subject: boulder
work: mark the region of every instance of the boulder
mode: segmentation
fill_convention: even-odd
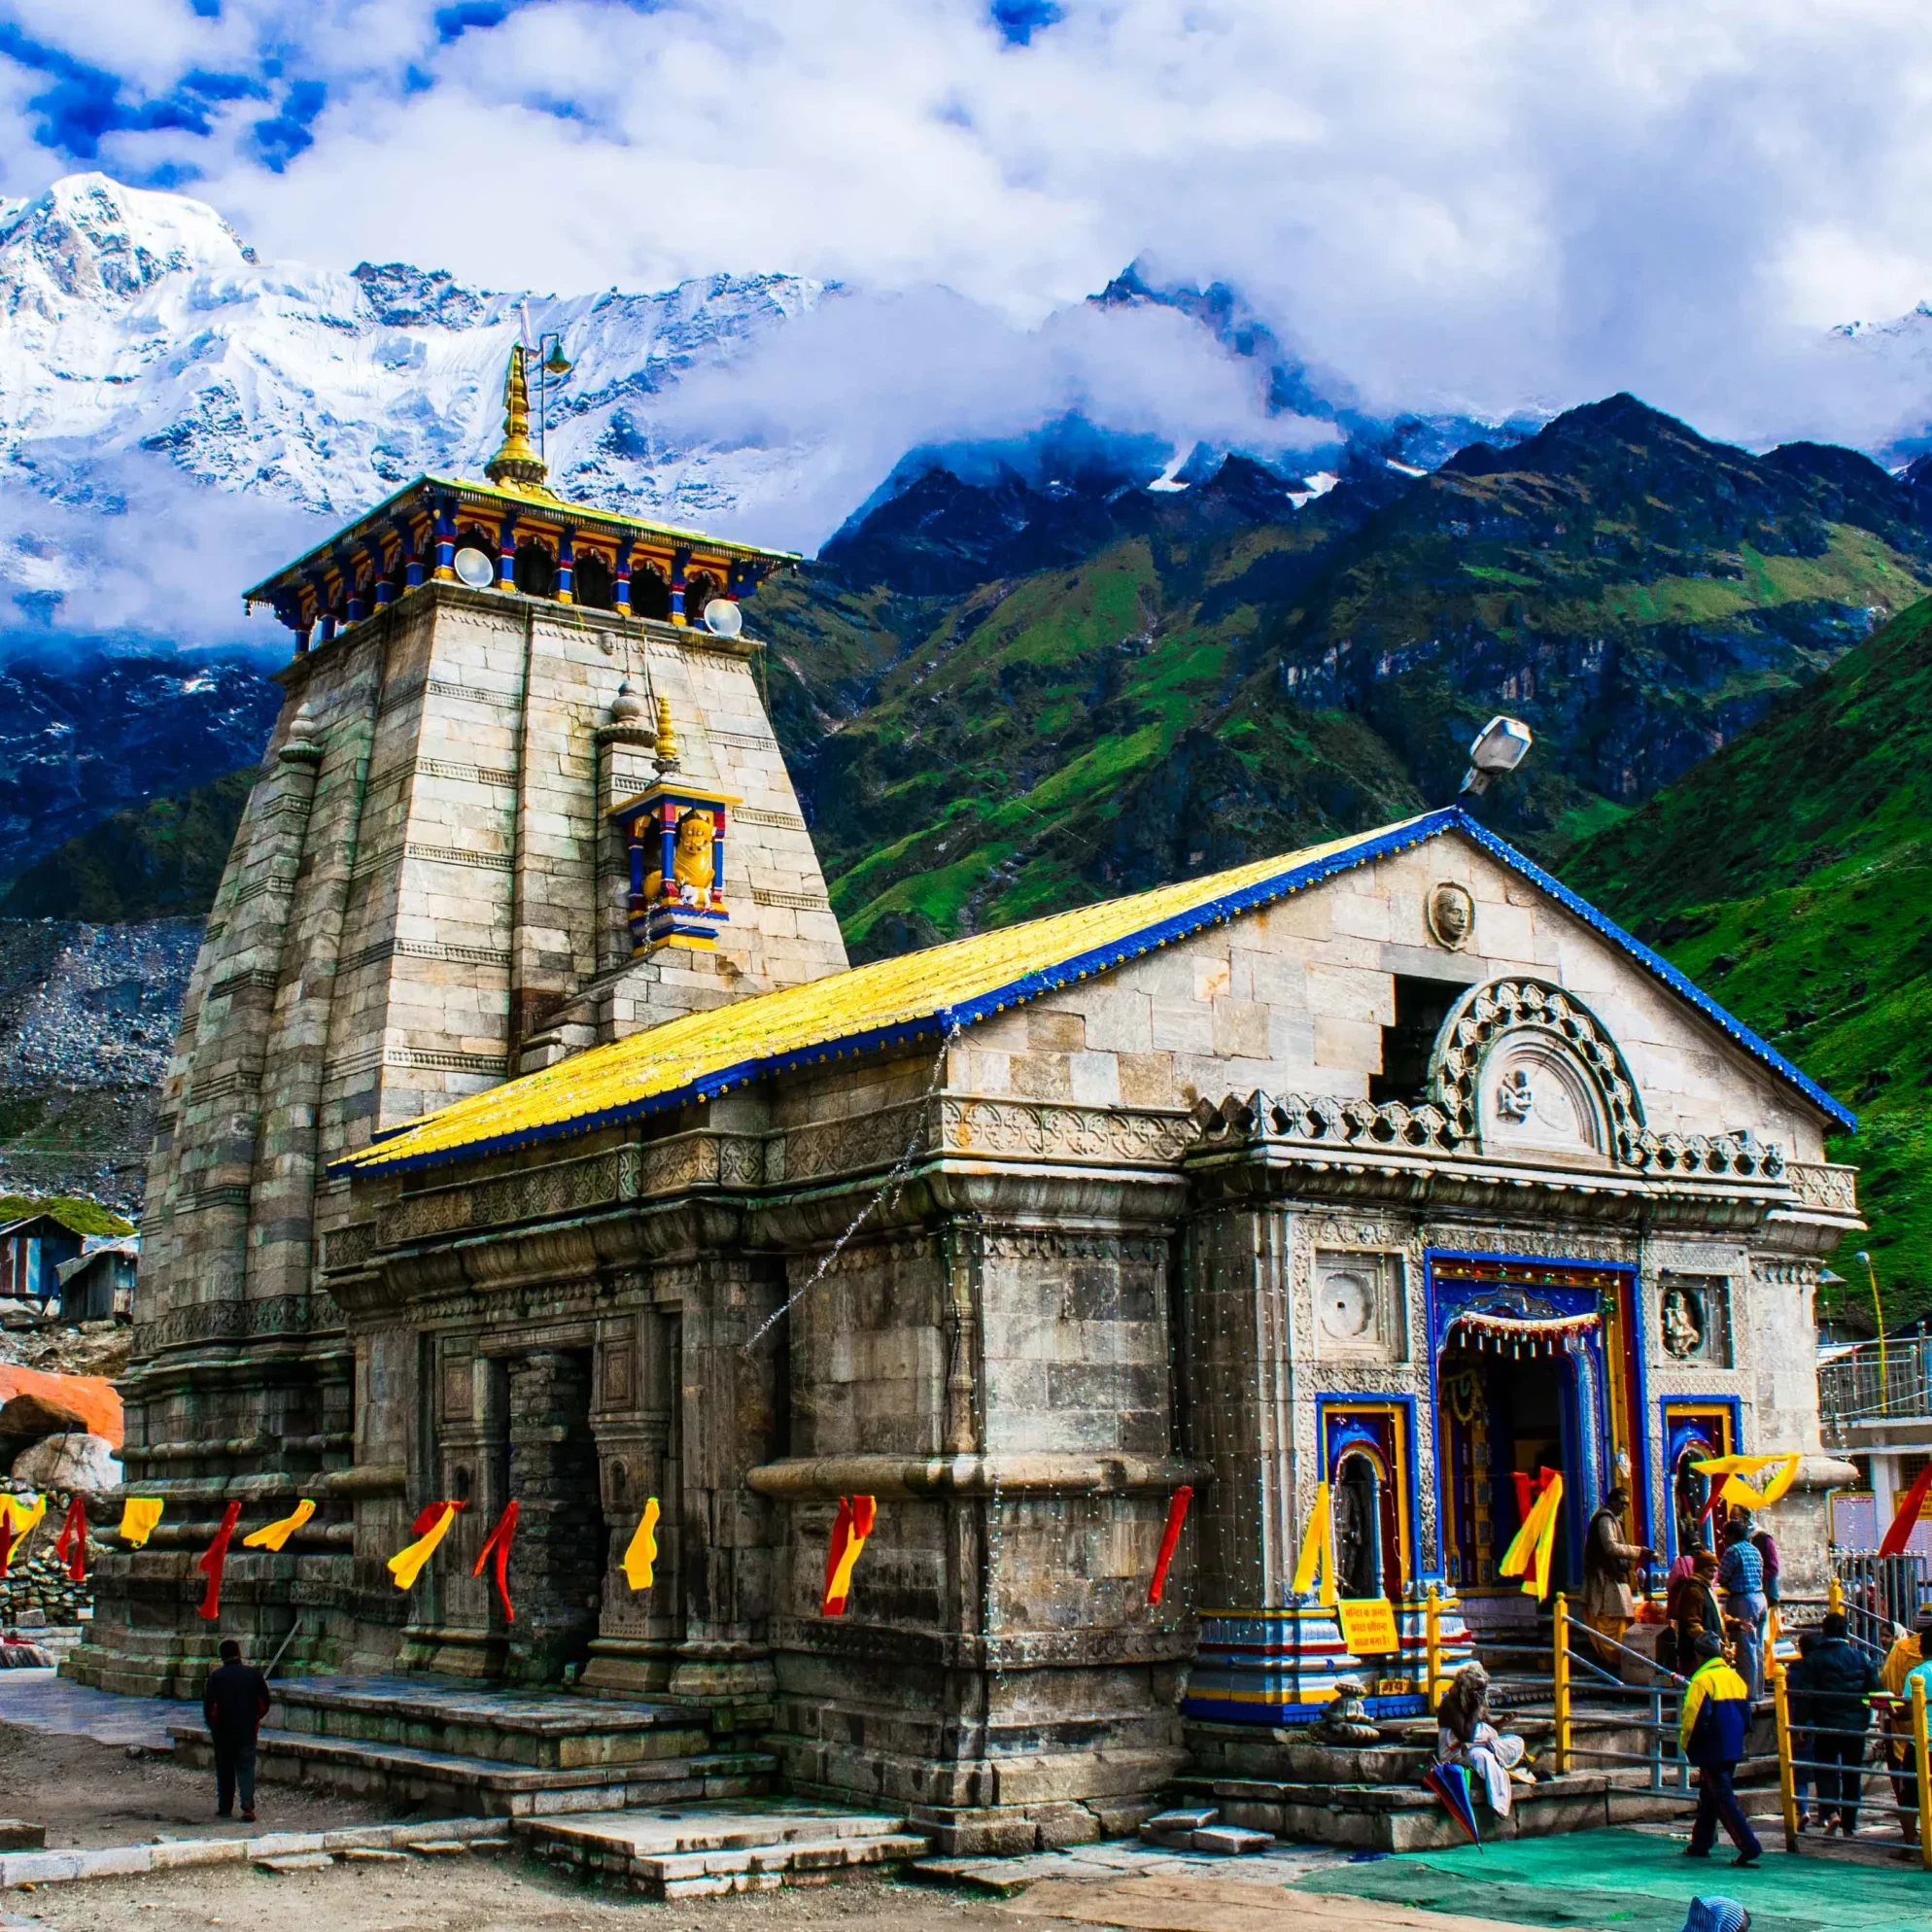
[[[124,1432],[121,1401],[111,1381],[99,1376],[50,1373],[0,1362],[0,1437],[31,1443],[47,1435],[84,1431],[101,1435],[118,1451]]]
[[[12,1478],[39,1490],[93,1493],[120,1486],[123,1479],[121,1466],[115,1456],[113,1446],[105,1437],[85,1432],[49,1435],[13,1460]]]

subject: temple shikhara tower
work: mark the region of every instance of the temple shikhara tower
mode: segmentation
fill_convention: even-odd
[[[284,707],[223,881],[188,1000],[151,1169],[128,1406],[128,1493],[166,1500],[151,1545],[102,1562],[97,1616],[76,1673],[111,1688],[188,1695],[223,1633],[288,1649],[280,1753],[318,1772],[362,1679],[572,1688],[589,1727],[672,1726],[689,1746],[664,1795],[784,1788],[896,1807],[950,1848],[1014,1848],[1121,1829],[1189,1769],[1294,1783],[1297,1733],[1353,1675],[1375,1716],[1420,1711],[1426,1618],[1453,1659],[1533,1623],[1538,1606],[1498,1569],[1539,1470],[1564,1473],[1555,1587],[1576,1587],[1588,1517],[1621,1482],[1629,1535],[1670,1559],[1702,1535],[1711,1455],[1797,1452],[1802,1469],[1777,1519],[1788,1594],[1822,1580],[1824,1489],[1850,1476],[1819,1450],[1811,1301],[1821,1255],[1858,1222],[1852,1172],[1824,1158],[1845,1110],[1667,964],[1459,809],[853,969],[760,693],[740,606],[789,557],[559,500],[529,442],[521,351],[487,482],[423,477],[250,592],[293,633]],[[284,1548],[230,1558],[221,1627],[198,1620],[194,1560],[233,1501],[245,1534],[310,1498],[320,1506]],[[843,1616],[822,1604],[834,1519],[852,1496],[878,1506]],[[385,1567],[433,1501],[464,1503],[445,1546],[408,1592]],[[514,1622],[471,1565],[512,1500]],[[1295,1589],[1296,1558],[1320,1496],[1335,1590]],[[638,1589],[623,1559],[648,1501],[662,1510],[652,1581]],[[1180,1488],[1194,1491],[1159,1603],[1148,1586]]]

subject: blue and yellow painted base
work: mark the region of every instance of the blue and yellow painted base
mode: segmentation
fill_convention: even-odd
[[[1385,1657],[1358,1657],[1347,1649],[1335,1609],[1312,1601],[1279,1609],[1203,1611],[1199,1616],[1200,1638],[1182,1714],[1210,1722],[1287,1726],[1316,1721],[1332,1702],[1337,1681],[1351,1677],[1367,1688],[1366,1707],[1373,1717],[1423,1715],[1427,1646],[1425,1603],[1416,1594],[1397,1610],[1400,1650]],[[1457,1599],[1445,1596],[1438,1601],[1440,1670],[1445,1676],[1469,1660],[1473,1649]]]

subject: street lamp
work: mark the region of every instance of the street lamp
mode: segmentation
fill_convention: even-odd
[[[547,460],[548,392],[571,372],[573,364],[563,352],[561,332],[544,331],[539,334],[537,345],[539,457]]]
[[[1889,1389],[1884,1318],[1874,1266],[1870,1253],[1858,1250],[1853,1258],[1867,1268],[1877,1325],[1880,1385],[1880,1413],[1887,1413],[1889,1405]]]
[[[1492,778],[1514,770],[1527,754],[1534,741],[1530,728],[1518,720],[1500,714],[1490,719],[1469,746],[1470,765],[1465,776],[1459,796],[1483,793]]]

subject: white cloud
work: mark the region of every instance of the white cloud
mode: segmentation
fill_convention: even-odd
[[[1024,48],[1004,44],[981,0],[695,0],[654,6],[546,0],[443,42],[434,0],[230,0],[206,22],[175,0],[124,0],[108,10],[31,0],[18,14],[28,32],[162,91],[190,67],[259,73],[266,56],[329,87],[311,146],[278,175],[262,169],[250,134],[259,101],[224,107],[216,140],[168,131],[108,136],[104,166],[197,165],[198,187],[268,255],[333,264],[402,258],[496,286],[650,288],[714,269],[791,269],[918,302],[934,284],[1012,325],[1033,326],[1144,252],[1178,273],[1234,282],[1307,357],[1377,402],[1503,412],[1528,400],[1559,405],[1627,386],[1722,434],[1888,434],[1887,402],[1807,345],[1830,320],[1893,316],[1932,291],[1932,43],[1904,0],[1611,0],[1588,9],[1558,0],[1074,0]],[[0,63],[0,154],[11,191],[32,190],[72,164],[34,146],[26,102],[47,81]],[[974,380],[1023,385],[1054,356],[947,334],[933,413],[947,414]],[[899,383],[909,351],[854,327]],[[1010,398],[994,389],[976,405],[998,415]]]

